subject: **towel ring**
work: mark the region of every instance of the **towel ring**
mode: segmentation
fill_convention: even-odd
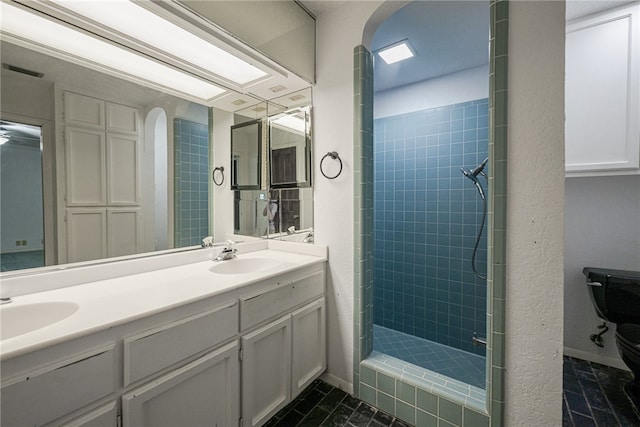
[[[337,152],[333,151],[334,152],[329,152],[323,156],[320,162],[320,170],[323,176],[328,179],[334,179],[338,177],[341,173],[343,168],[343,163]],[[340,165],[340,169],[339,169],[338,173],[333,176],[327,176],[324,171],[323,168],[323,164],[324,160],[328,157],[332,158],[330,159],[338,160]]]
[[[215,167],[212,173],[212,179],[215,185],[220,186],[224,183],[224,167],[220,166],[222,167]],[[216,171],[220,171],[220,172],[221,179],[219,183],[216,178]]]

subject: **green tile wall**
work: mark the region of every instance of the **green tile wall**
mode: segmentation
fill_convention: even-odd
[[[467,389],[460,386],[448,388],[437,383],[438,378],[427,372],[421,377],[419,371],[371,354],[372,348],[373,276],[372,272],[373,188],[373,67],[371,54],[363,45],[354,48],[354,318],[354,389],[356,396],[377,407],[414,425],[421,426],[502,426],[504,415],[504,334],[506,235],[506,172],[507,134],[508,0],[490,0],[491,37],[489,116],[489,156],[490,160],[488,230],[489,269],[488,273],[487,308],[488,341],[487,354],[488,376],[486,394],[471,387]]]

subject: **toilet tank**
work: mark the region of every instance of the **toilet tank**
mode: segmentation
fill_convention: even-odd
[[[599,317],[617,324],[627,323],[640,324],[640,272],[589,267],[584,267],[583,272],[587,278],[587,282],[592,302]]]

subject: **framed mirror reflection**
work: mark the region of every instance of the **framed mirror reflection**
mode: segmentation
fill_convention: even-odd
[[[238,190],[256,190],[261,188],[262,166],[262,149],[263,145],[262,140],[262,119],[253,120],[231,126],[231,189]]]

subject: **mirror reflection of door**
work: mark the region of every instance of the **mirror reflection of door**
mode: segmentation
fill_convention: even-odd
[[[42,177],[42,131],[40,127],[21,123],[2,120],[0,124],[0,214],[0,271],[9,271],[30,268],[45,266],[44,249],[43,184]]]
[[[272,166],[271,164],[272,182],[281,183],[291,183],[296,182],[297,166],[296,162],[297,154],[297,147],[291,147],[276,149],[272,149],[271,156]],[[300,212],[299,189],[291,189],[289,190],[281,190],[280,197],[280,218],[282,227],[277,231],[287,231],[292,225],[298,231],[300,228]]]

